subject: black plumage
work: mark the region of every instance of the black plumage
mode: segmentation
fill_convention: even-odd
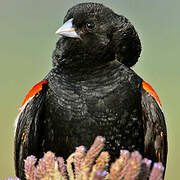
[[[124,16],[118,15],[108,8],[99,3],[82,3],[71,8],[67,13],[64,20],[64,26],[56,33],[63,35],[58,41],[55,49],[53,53],[53,68],[45,78],[49,83],[44,85],[41,91],[30,100],[18,117],[18,121],[15,138],[15,159],[16,175],[24,180],[23,161],[27,156],[32,154],[37,156],[38,158],[42,157],[43,153],[49,150],[55,152],[57,156],[62,156],[66,159],[69,154],[73,152],[76,147],[80,145],[90,146],[97,135],[104,136],[106,139],[105,150],[109,150],[112,160],[118,157],[120,149],[127,149],[131,151],[137,150],[143,155],[155,161],[161,161],[166,166],[167,141],[165,120],[160,107],[154,98],[147,92],[143,88],[142,83],[143,81],[131,68],[138,60],[141,50],[141,44],[137,33],[133,25]]]

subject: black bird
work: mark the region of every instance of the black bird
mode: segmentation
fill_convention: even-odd
[[[15,138],[15,162],[16,176],[25,179],[23,170],[24,160],[28,155],[34,155],[40,159],[44,152],[51,150],[58,156],[62,156],[66,159],[70,153],[74,152],[75,148],[80,145],[84,145],[88,148],[93,142],[96,136],[100,135],[106,138],[105,150],[109,151],[112,159],[114,159],[119,156],[120,149],[127,149],[130,151],[138,150],[143,156],[155,161],[160,161],[166,167],[167,145],[167,136],[165,120],[162,110],[160,101],[157,95],[150,85],[141,79],[131,68],[138,60],[141,50],[141,44],[137,33],[134,27],[126,17],[116,14],[110,9],[101,4],[95,3],[81,3],[69,9],[64,19],[64,25],[57,30],[56,34],[63,35],[58,41],[52,57],[53,61],[53,68],[43,80],[32,88],[26,97],[21,107],[17,120],[17,124]]]

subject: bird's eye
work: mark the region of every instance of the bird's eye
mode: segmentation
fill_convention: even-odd
[[[87,23],[86,26],[88,29],[93,29],[95,26],[95,24],[91,22],[92,23]]]

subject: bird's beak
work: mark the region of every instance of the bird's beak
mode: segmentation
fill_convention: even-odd
[[[63,24],[56,32],[56,34],[57,34],[67,37],[76,38],[80,38],[80,37],[76,32],[72,24],[73,18],[70,19]]]

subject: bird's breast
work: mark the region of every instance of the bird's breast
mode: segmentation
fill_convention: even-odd
[[[128,148],[126,149],[133,150],[140,142],[142,145],[142,133],[143,131],[141,119],[141,101],[138,83],[135,85],[129,81],[128,77],[114,76],[110,75],[100,78],[96,77],[93,79],[89,79],[86,81],[73,82],[62,77],[54,76],[49,80],[49,89],[47,95],[44,112],[45,130],[48,135],[45,141],[51,142],[55,142],[55,144],[64,144],[66,150],[74,151],[74,147],[84,144],[88,147],[93,141],[96,136],[101,135],[106,138],[107,150],[112,148],[119,153],[119,149]],[[133,138],[129,138],[132,136],[133,134]],[[57,146],[52,148],[56,148]]]

